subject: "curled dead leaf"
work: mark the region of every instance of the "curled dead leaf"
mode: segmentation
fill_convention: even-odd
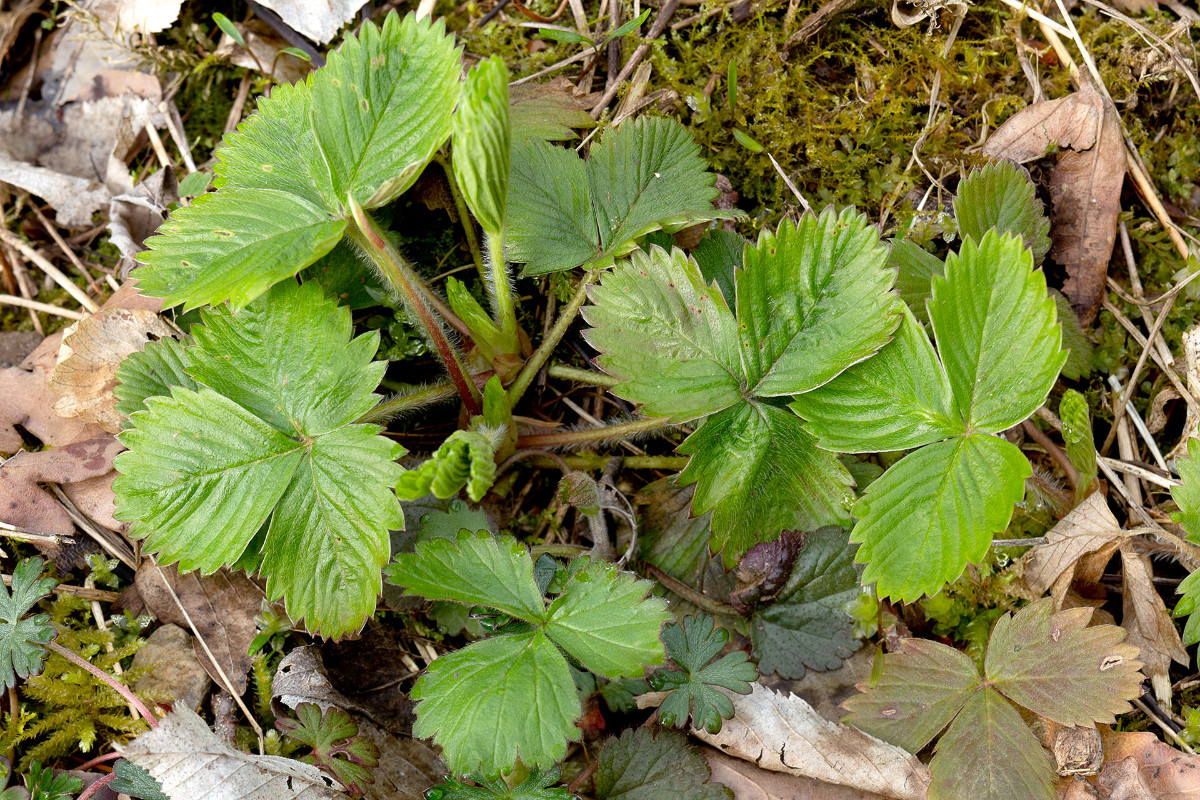
[[[58,501],[40,487],[40,483],[69,484],[106,475],[112,470],[112,459],[124,449],[111,435],[34,452],[22,452],[5,462],[0,470],[0,520],[27,531],[47,535],[70,536],[75,530],[71,517]]]

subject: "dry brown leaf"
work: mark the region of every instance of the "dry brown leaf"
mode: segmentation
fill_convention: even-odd
[[[804,700],[794,695],[783,696],[756,683],[749,695],[728,694],[734,705],[736,715],[725,723],[719,733],[711,734],[704,730],[691,730],[692,735],[730,755],[752,762],[765,769],[903,800],[924,800],[930,783],[929,769],[916,758],[899,747],[881,741],[856,729],[825,720]]]
[[[148,638],[135,655],[131,667],[135,670],[144,669],[145,673],[134,686],[135,691],[174,704],[184,705],[193,710],[198,710],[213,684],[213,680],[195,654],[192,637],[185,628],[174,624],[166,624],[158,627]]]
[[[280,51],[290,46],[288,42],[282,38],[268,25],[259,19],[254,18],[244,23],[235,23],[246,44],[245,48],[226,33],[222,36],[214,55],[228,59],[233,65],[257,71],[270,72],[273,79],[278,82],[293,83],[304,78],[313,69],[310,63],[289,54],[280,55]]]
[[[728,756],[714,749],[705,747],[701,749],[712,771],[712,781],[723,784],[734,792],[734,800],[884,800],[885,796],[842,786],[823,783],[809,778],[787,775],[762,769],[748,762]]]
[[[54,411],[63,417],[76,417],[86,422],[94,422],[110,433],[119,433],[123,418],[116,410],[117,401],[112,392],[117,385],[116,374],[122,361],[131,353],[140,352],[148,341],[172,336],[172,330],[159,316],[156,310],[149,308],[117,308],[104,309],[75,323],[65,330],[55,366],[48,381],[49,388],[61,397],[54,405]]]
[[[76,529],[65,508],[37,484],[46,483],[67,484],[107,475],[112,469],[112,459],[124,449],[111,435],[34,452],[21,452],[4,463],[0,471],[0,520],[25,530],[48,535],[70,536]]]
[[[1200,756],[1186,754],[1163,743],[1155,734],[1146,732],[1116,732],[1102,728],[1102,737],[1108,764],[1114,764],[1131,757],[1138,765],[1139,773],[1155,800],[1197,800],[1200,796]]]
[[[1074,581],[1090,584],[1097,584],[1105,566],[1128,533],[1123,530],[1111,511],[1102,493],[1095,491],[1059,521],[1046,535],[1047,544],[1034,547],[1025,558],[1023,577],[1028,587],[1039,596],[1050,591],[1056,602],[1056,609],[1061,609],[1067,591]]]
[[[1155,795],[1151,793],[1149,788],[1140,772],[1137,762],[1132,758],[1126,758],[1119,761],[1111,761],[1097,779],[1098,786],[1108,792],[1108,800],[1155,800]]]
[[[261,607],[264,592],[242,572],[223,568],[210,575],[201,575],[195,572],[179,575],[175,567],[161,567],[146,559],[136,573],[135,584],[148,611],[161,621],[174,624],[186,630],[192,629],[165,585],[167,580],[196,627],[196,631],[203,639],[240,696],[246,691],[247,675],[253,660],[248,654],[249,647],[257,633],[255,618]],[[223,679],[197,640],[193,645],[196,657],[214,682],[224,687]]]
[[[1172,660],[1186,667],[1190,665],[1190,660],[1171,616],[1153,582],[1153,575],[1150,558],[1138,553],[1127,543],[1120,547],[1123,570],[1122,587],[1123,607],[1122,626],[1127,632],[1126,643],[1139,647],[1142,651],[1139,658],[1144,664],[1143,670],[1150,679],[1157,701],[1166,708],[1171,707],[1171,684],[1169,669]]]
[[[99,426],[76,419],[65,419],[54,412],[53,408],[58,398],[47,386],[61,341],[61,332],[47,338],[17,367],[0,370],[0,452],[13,453],[23,448],[23,440],[18,426],[47,446],[65,445],[75,441],[103,436],[105,432]]]
[[[982,151],[987,155],[1023,163],[1047,155],[1052,148],[1058,148],[1058,161],[1052,173],[1050,190],[1053,212],[1051,257],[1067,268],[1068,278],[1062,287],[1084,325],[1093,323],[1103,299],[1108,263],[1116,240],[1121,188],[1126,170],[1124,144],[1119,117],[1113,102],[1089,87],[1062,98],[1031,104],[1004,123],[991,136]]]

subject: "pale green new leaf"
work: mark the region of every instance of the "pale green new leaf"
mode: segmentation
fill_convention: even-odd
[[[981,681],[975,663],[958,649],[936,642],[909,638],[901,639],[901,651],[884,655],[882,674],[878,683],[845,701],[844,707],[851,712],[842,721],[916,754],[953,721],[972,693],[978,691]]]
[[[566,650],[591,672],[608,677],[639,677],[645,674],[645,666],[663,664],[664,654],[659,635],[668,617],[665,599],[649,596],[654,584],[617,569],[615,565],[592,560],[584,567],[571,573],[562,591],[546,611],[544,631],[552,640]]]
[[[1049,755],[1015,709],[995,691],[984,688],[971,695],[948,731],[938,742],[937,753],[931,765],[929,800],[1016,800],[1053,800],[1056,796],[1053,784],[1055,775]]]
[[[1045,274],[1034,270],[1031,256],[1020,239],[990,231],[978,242],[966,238],[959,253],[948,256],[945,277],[935,276],[929,311],[937,343],[958,407],[971,429],[989,433],[1003,431],[1027,418],[1044,402],[1067,356],[1061,349],[1061,329],[1057,321],[1054,301],[1047,295]]]
[[[1187,534],[1188,540],[1194,543],[1200,543],[1200,439],[1189,438],[1187,458],[1178,458],[1175,465],[1183,484],[1171,488],[1171,496],[1180,510],[1172,516],[1173,521],[1181,525]]]
[[[148,342],[143,350],[131,354],[123,360],[116,373],[117,385],[112,392],[118,401],[116,409],[119,413],[126,416],[146,408],[144,401],[151,397],[169,395],[172,387],[177,386],[195,390],[198,386],[186,371],[185,343],[178,340],[168,338],[155,342]]]
[[[744,402],[706,418],[699,428],[677,450],[693,457],[678,478],[680,485],[697,484],[691,511],[696,516],[712,511],[712,551],[723,550],[726,567],[731,569],[743,553],[753,545],[774,538],[779,531],[787,529],[811,530],[826,525],[846,522],[846,508],[852,499],[850,475],[834,455],[818,448],[814,437],[803,429],[802,421],[787,409],[756,402]]]
[[[216,305],[228,300],[236,307],[244,306],[274,284],[293,275],[330,251],[342,237],[346,221],[334,218],[326,207],[279,189],[227,187],[220,191],[199,196],[189,207],[177,209],[146,244],[149,249],[136,256],[144,264],[133,273],[143,294],[164,299],[166,307],[183,304],[186,310],[207,304]]]
[[[745,248],[744,267],[736,276],[737,308],[744,373],[754,396],[797,395],[823,385],[848,367],[874,354],[887,342],[901,319],[891,290],[894,277],[885,267],[889,253],[865,218],[850,210],[835,214],[831,208],[818,217],[806,213],[798,223],[784,222],[775,234],[764,230],[757,243]]]
[[[913,313],[916,318],[923,323],[928,323],[928,313],[926,303],[931,295],[933,275],[944,275],[944,262],[918,245],[907,240],[892,239],[888,266],[897,270],[895,286],[900,297]]]
[[[494,483],[496,474],[495,449],[490,439],[481,433],[470,431],[454,431],[431,457],[417,468],[403,473],[396,486],[397,496],[402,500],[413,501],[431,493],[439,499],[447,499],[454,496],[465,487],[471,500],[479,502]]]
[[[584,319],[592,326],[584,336],[600,352],[599,363],[603,369],[624,382],[613,391],[630,401],[643,404],[644,413],[684,421],[718,411],[739,402],[743,385],[736,322],[720,292],[707,284],[696,265],[682,250],[674,249],[669,253],[655,246],[648,254],[640,251],[614,269],[590,292],[593,305],[583,308]]]
[[[732,795],[726,787],[710,780],[711,770],[703,756],[689,745],[685,734],[671,731],[655,731],[645,728],[635,728],[625,732],[619,737],[609,739],[599,753],[594,782],[596,800],[725,800]]]
[[[366,210],[386,204],[410,187],[450,134],[452,113],[459,95],[460,53],[452,37],[445,34],[442,20],[419,19],[411,13],[402,18],[390,13],[381,28],[367,21],[356,36],[348,36],[340,48],[329,55],[326,66],[312,76],[312,122],[316,140],[328,164],[337,209],[351,196]]]
[[[442,747],[442,756],[455,774],[478,772],[489,778],[512,767],[518,758],[528,766],[546,770],[565,757],[568,740],[579,740],[581,733],[574,723],[583,711],[566,660],[555,645],[541,631],[522,634],[491,637],[435,659],[414,687],[411,696],[418,701],[414,737],[431,738]]]
[[[786,584],[770,605],[758,609],[752,619],[752,642],[760,673],[776,673],[783,678],[796,679],[803,677],[806,669],[821,670],[835,669],[857,649],[852,620],[844,608],[859,592],[858,572],[854,562],[855,547],[849,543],[849,534],[843,528],[829,527],[810,533],[796,559]]]
[[[318,284],[286,281],[273,287],[257,301],[238,311],[223,307],[203,311],[203,323],[190,329],[197,345],[188,350],[187,372],[199,382],[223,394],[282,432],[314,436],[354,422],[380,399],[374,393],[388,364],[372,361],[379,344],[377,331],[354,338],[350,311],[328,298]]]
[[[310,633],[334,639],[357,631],[374,611],[382,585],[380,571],[390,556],[389,529],[403,527],[403,515],[389,488],[402,469],[394,462],[393,443],[378,434],[382,429],[371,425],[347,425],[318,437],[305,454],[269,525],[260,571],[267,579],[268,598],[284,597],[289,615],[295,621],[305,618]]]
[[[1071,388],[1064,393],[1059,406],[1059,415],[1062,422],[1062,433],[1068,458],[1079,475],[1079,485],[1077,500],[1082,500],[1090,484],[1098,475],[1097,455],[1087,402],[1083,395]]]
[[[46,653],[43,646],[55,638],[57,632],[46,614],[25,615],[55,587],[53,578],[40,578],[43,561],[36,557],[19,561],[13,571],[11,589],[0,585],[0,688],[12,689],[18,680],[41,674]]]
[[[403,586],[410,593],[422,595],[431,600],[446,600],[495,608],[510,616],[531,621],[541,621],[545,614],[542,596],[533,578],[533,563],[526,548],[510,537],[497,538],[483,530],[476,532],[461,531],[456,541],[440,538],[419,542],[414,553],[400,553],[383,571],[389,583]]]
[[[1029,463],[1017,447],[1002,439],[978,433],[923,447],[904,457],[868,488],[853,510],[859,519],[851,538],[861,544],[857,558],[867,565],[862,578],[864,584],[876,582],[878,594],[907,602],[938,591],[946,582],[956,579],[968,563],[982,560],[995,533],[1006,528],[1015,504],[1023,498],[1025,479],[1032,473]]]
[[[966,424],[953,406],[953,395],[947,375],[923,328],[906,306],[903,319],[894,339],[871,358],[852,367],[820,388],[796,397],[790,407],[808,422],[807,429],[816,435],[822,448],[839,452],[860,453],[911,449],[966,432]]]
[[[1136,646],[1121,643],[1125,636],[1125,630],[1114,625],[1087,626],[1093,610],[1089,608],[1075,608],[1055,613],[1053,598],[1044,598],[1012,615],[1003,615],[993,628],[985,660],[985,673],[991,684],[1009,699],[1042,716],[1066,726],[1091,726],[1095,723],[1113,724],[1117,716],[1131,710],[1129,700],[1140,696],[1143,677]]]
[[[1200,600],[1200,569],[1193,572],[1179,584],[1176,591],[1183,596],[1178,600],[1172,614],[1177,617],[1186,616],[1188,617],[1182,637],[1182,641],[1186,646],[1200,642],[1200,614],[1195,613]]]
[[[177,386],[170,396],[147,399],[148,410],[130,417],[131,427],[119,437],[128,450],[115,458],[114,465],[119,474],[112,485],[117,499],[116,519],[131,522],[130,536],[145,539],[146,548],[159,554],[161,563],[179,563],[181,571],[201,570],[206,574],[237,561],[286,491],[303,457],[304,444],[286,435],[231,400],[203,386],[198,392]]]
[[[484,230],[492,236],[503,235],[509,182],[511,136],[509,120],[508,72],[502,59],[494,56],[477,64],[468,74],[452,124],[453,170],[455,180],[468,206]]]
[[[971,171],[959,184],[953,206],[961,237],[981,241],[988,231],[994,229],[1000,234],[1009,233],[1023,238],[1026,247],[1031,250],[1035,263],[1040,263],[1050,248],[1050,223],[1045,215],[1042,203],[1036,196],[1034,185],[1025,171],[1011,161],[1000,161],[987,164],[983,168]]]

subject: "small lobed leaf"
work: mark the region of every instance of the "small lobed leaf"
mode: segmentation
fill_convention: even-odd
[[[115,763],[113,770],[117,777],[109,785],[112,791],[143,800],[172,800],[162,790],[161,784],[142,768],[132,762],[122,758]]]
[[[856,558],[867,565],[862,577],[864,583],[876,582],[879,595],[906,601],[937,592],[946,582],[956,579],[968,563],[982,560],[995,533],[1007,527],[1014,505],[1024,497],[1024,481],[1033,471],[1019,448],[998,437],[977,433],[926,446],[907,455],[869,486],[853,510],[859,521],[852,531],[852,541],[862,543]]]
[[[838,527],[827,527],[816,531],[808,536],[795,561],[786,584],[770,605],[758,609],[752,619],[752,641],[760,672],[777,674],[784,678],[797,679],[803,677],[806,669],[827,670],[836,668],[856,650],[852,619],[845,611],[846,604],[853,600],[859,590],[858,571],[854,564],[855,547],[849,543],[847,531]]]
[[[13,571],[11,587],[0,586],[0,682],[5,690],[13,688],[17,680],[40,674],[44,663],[46,652],[43,646],[55,638],[56,632],[47,615],[41,614],[26,617],[30,610],[54,588],[54,579],[40,577],[43,566],[42,560],[36,557],[19,561]]]
[[[497,636],[474,643],[436,659],[415,685],[411,695],[417,702],[417,721],[412,732],[419,738],[433,738],[442,748],[445,761],[455,774],[479,773],[491,778],[512,767],[518,758],[530,767],[548,769],[565,757],[567,740],[577,740],[582,735],[574,723],[583,711],[566,660],[555,645],[541,631],[522,634]]]
[[[654,732],[645,728],[635,728],[607,741],[600,752],[594,780],[596,800],[725,800],[733,795],[727,788],[710,780],[711,771],[704,757],[688,744],[685,735],[671,731]]]
[[[959,184],[953,206],[960,236],[978,241],[990,230],[1022,237],[1026,247],[1030,249],[1035,263],[1040,263],[1050,248],[1050,223],[1044,212],[1042,203],[1036,196],[1034,185],[1025,171],[1011,161],[996,161],[970,172]]]
[[[1053,300],[1047,295],[1045,277],[1040,271],[1033,271],[1032,256],[1017,238],[988,231],[978,243],[973,239],[964,240],[960,253],[948,256],[945,277],[935,276],[928,311],[957,406],[971,430],[993,433],[1008,429],[1024,420],[1044,402],[1066,359]]]
[[[711,663],[724,647],[729,635],[724,628],[714,629],[714,620],[709,615],[685,617],[682,623],[669,625],[663,632],[662,638],[670,658],[681,670],[660,670],[650,677],[650,685],[657,691],[671,692],[659,707],[659,722],[665,726],[684,727],[690,718],[693,727],[706,729],[711,733],[719,732],[723,719],[730,719],[734,712],[732,703],[726,695],[714,688],[719,686],[740,694],[746,694],[751,690],[750,682],[756,679],[758,672],[744,651],[732,652]]]
[[[471,500],[479,502],[495,482],[495,450],[490,440],[481,433],[468,431],[454,431],[432,456],[418,467],[402,474],[396,486],[397,496],[402,500],[412,501],[431,494],[440,499],[450,499],[465,487]]]
[[[503,60],[494,56],[480,62],[468,73],[452,124],[453,174],[464,199],[483,229],[492,236],[503,235],[507,202],[510,167],[511,132],[509,118],[509,76]]]
[[[312,753],[302,760],[327,771],[352,793],[361,795],[375,779],[370,768],[378,766],[379,750],[369,739],[359,734],[358,726],[347,712],[332,705],[324,710],[312,703],[300,703],[296,708],[297,719],[279,718],[274,725],[289,738],[312,749]]]
[[[169,395],[172,387],[179,386],[194,390],[199,386],[186,371],[185,342],[170,338],[165,338],[156,342],[148,342],[143,350],[132,353],[123,360],[116,373],[117,385],[113,391],[118,401],[116,409],[119,413],[126,416],[146,409],[145,400],[152,397]]]
[[[645,666],[663,664],[663,648],[658,636],[668,618],[665,599],[650,596],[655,584],[618,569],[615,565],[593,560],[570,574],[560,594],[545,612],[545,634],[594,673],[608,677],[639,677],[645,674]]]
[[[992,685],[1009,699],[1042,716],[1066,726],[1076,725],[1090,727],[1097,723],[1114,723],[1116,716],[1131,710],[1130,700],[1141,696],[1142,664],[1136,660],[1139,648],[1121,643],[1126,631],[1114,625],[1087,626],[1092,614],[1091,608],[1076,608],[1054,613],[1053,598],[1044,598],[1011,615],[1001,616],[993,629],[985,661],[985,672]]]
[[[1189,438],[1187,458],[1177,459],[1176,466],[1182,485],[1171,487],[1171,496],[1180,510],[1172,516],[1173,521],[1181,525],[1186,533],[1189,541],[1200,544],[1200,439]]]
[[[383,570],[388,581],[431,600],[446,600],[498,609],[510,616],[531,621],[541,621],[545,615],[542,595],[533,579],[533,563],[526,548],[510,537],[497,538],[483,530],[475,532],[462,531],[455,540],[434,538],[419,542],[414,553],[401,553]]]
[[[559,770],[555,768],[545,773],[534,771],[520,784],[511,788],[501,779],[476,778],[480,786],[470,786],[452,778],[426,791],[425,796],[428,800],[570,800],[571,796],[566,788],[552,786],[559,781]]]

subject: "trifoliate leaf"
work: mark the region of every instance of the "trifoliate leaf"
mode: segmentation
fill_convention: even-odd
[[[487,436],[477,432],[454,431],[429,459],[416,468],[402,474],[395,490],[401,500],[416,500],[431,493],[439,499],[450,499],[465,487],[471,500],[479,502],[495,482],[495,449]]]
[[[836,215],[829,209],[818,217],[806,213],[797,224],[784,223],[775,235],[766,230],[745,252],[745,267],[736,277],[737,309],[744,373],[750,392],[757,396],[780,396],[803,393],[824,384],[851,365],[870,356],[887,342],[901,319],[891,291],[894,277],[885,267],[889,253],[865,218],[849,210]]]
[[[346,711],[332,706],[323,711],[317,704],[301,702],[295,709],[298,719],[282,718],[276,720],[275,726],[289,738],[312,749],[312,753],[300,759],[327,771],[353,794],[363,794],[374,779],[370,768],[378,765],[379,750],[367,737],[359,734],[358,726]]]
[[[635,728],[607,741],[599,754],[594,783],[596,800],[725,800],[732,795],[727,788],[710,780],[711,771],[704,757],[688,744],[685,734],[672,731],[653,732],[645,728]]]
[[[457,775],[478,772],[490,777],[510,768],[518,758],[531,767],[550,768],[564,757],[568,740],[578,740],[581,734],[574,722],[583,713],[567,663],[558,648],[540,631],[516,635],[494,636],[435,659],[415,686],[411,696],[418,701],[414,736],[432,739],[441,746],[446,763]]]
[[[140,800],[172,800],[162,790],[161,784],[142,768],[125,759],[120,759],[114,766],[113,770],[117,777],[108,785],[114,792],[121,793]]]
[[[52,578],[39,578],[44,563],[37,557],[19,561],[13,572],[11,589],[0,585],[0,684],[5,689],[14,688],[17,680],[40,674],[43,666],[46,652],[43,646],[55,638],[56,632],[47,615],[41,614],[25,617],[35,604],[48,595],[56,583]]]
[[[425,796],[428,800],[571,800],[571,796],[566,788],[552,786],[559,781],[559,773],[557,767],[546,773],[534,771],[520,784],[510,789],[502,779],[477,778],[478,786],[471,786],[452,778],[426,791]]]
[[[291,276],[329,252],[343,236],[347,222],[332,217],[328,209],[296,195],[276,189],[246,189],[231,187],[197,197],[190,207],[177,209],[146,244],[149,249],[136,256],[143,265],[134,272],[143,295],[164,298],[166,308],[182,304],[185,310],[229,301],[236,307],[244,306],[272,285]]]
[[[897,270],[895,287],[901,298],[921,323],[928,323],[928,314],[926,303],[931,295],[933,275],[944,275],[944,263],[939,259],[916,244],[906,240],[894,239],[891,244],[888,266]]]
[[[492,236],[501,236],[504,230],[509,180],[511,135],[509,120],[508,72],[502,59],[494,56],[478,63],[468,74],[452,123],[453,171],[456,182],[468,206],[484,230]]]
[[[817,435],[821,448],[840,452],[857,453],[906,450],[935,442],[966,432],[965,422],[953,406],[953,396],[947,375],[923,328],[912,313],[905,307],[904,318],[894,339],[874,357],[852,367],[820,388],[796,397],[790,407],[808,422],[807,429]]]
[[[682,485],[697,484],[691,509],[694,516],[712,511],[712,551],[723,551],[726,567],[731,569],[743,553],[758,542],[770,540],[784,529],[810,529],[846,521],[846,507],[852,499],[850,476],[834,455],[817,448],[815,439],[804,429],[801,420],[788,410],[759,402],[744,402],[709,417],[677,450],[693,457],[677,480]]]
[[[901,640],[900,652],[885,654],[881,678],[870,689],[845,701],[844,707],[850,711],[843,721],[914,753],[922,749],[949,725],[972,693],[977,690],[980,677],[974,662],[958,649],[936,642],[911,638]]]
[[[646,415],[667,416],[682,422],[738,404],[746,380],[742,375],[736,321],[721,293],[707,283],[695,263],[683,251],[653,248],[649,254],[635,251],[630,260],[619,265],[591,293],[594,305],[583,309],[584,319],[592,326],[585,338],[603,354],[598,360],[603,369],[624,382],[615,392],[633,402],[642,403]]]
[[[1036,197],[1035,188],[1027,173],[1010,161],[997,161],[970,172],[959,184],[953,205],[960,236],[980,241],[989,230],[1020,236],[1031,251],[1035,263],[1040,263],[1050,248],[1050,223],[1044,212],[1042,202]]]
[[[1052,785],[1056,777],[1049,755],[1015,709],[995,691],[981,687],[970,696],[947,733],[938,741],[936,758],[944,759],[931,770],[930,800],[958,800],[962,798],[976,798],[980,800],[1010,800],[1017,797],[1030,800],[1051,800],[1057,796]]]
[[[1188,442],[1188,457],[1177,459],[1176,467],[1181,479],[1181,485],[1172,487],[1170,492],[1180,511],[1172,515],[1172,519],[1183,527],[1189,541],[1200,544],[1200,439],[1192,438]]]
[[[753,646],[760,673],[777,673],[784,678],[797,679],[802,677],[806,669],[827,670],[836,668],[856,650],[852,619],[845,611],[845,607],[859,592],[858,573],[853,561],[855,549],[844,529],[830,526],[809,535],[794,563],[790,577],[771,605],[759,608],[753,618]]]
[[[971,429],[989,433],[1004,431],[1028,417],[1044,402],[1067,356],[1061,349],[1061,329],[1057,322],[1054,302],[1047,294],[1044,274],[1033,270],[1032,258],[1019,239],[989,231],[980,242],[966,238],[959,253],[947,257],[945,278],[935,276],[928,311],[957,406]]]
[[[1024,482],[1033,470],[1017,446],[997,437],[977,433],[926,446],[905,456],[868,488],[853,510],[859,520],[852,532],[852,541],[862,543],[856,558],[867,565],[862,577],[863,584],[876,583],[878,595],[908,601],[936,592],[947,582],[956,579],[968,563],[983,559],[994,535],[1007,527],[1014,505],[1024,497]]]
[[[398,554],[384,570],[387,581],[432,600],[449,600],[470,605],[485,605],[502,611],[510,616],[531,621],[543,619],[545,613],[542,595],[533,579],[533,563],[526,548],[510,537],[497,538],[482,530],[474,533],[464,531],[454,540],[435,538],[418,543],[415,553]]]
[[[748,243],[739,233],[718,229],[708,230],[691,253],[705,281],[710,285],[715,282],[726,302],[734,302],[736,297],[735,282],[736,272],[743,267],[743,255]]]
[[[271,521],[261,545],[262,572],[272,599],[282,596],[293,619],[305,619],[311,633],[335,637],[356,630],[374,609],[380,569],[388,557],[388,530],[403,525],[398,503],[387,487],[400,475],[395,445],[378,435],[380,428],[351,422],[378,399],[372,392],[383,370],[370,362],[375,337],[352,339],[349,315],[316,286],[285,281],[240,312],[221,310],[205,315],[205,325],[192,327],[197,342],[185,350],[183,361],[201,385],[197,391],[178,386],[167,396],[148,399],[146,411],[133,414],[121,441],[130,449],[116,459],[118,516],[133,523],[130,534],[141,539],[166,562],[178,561],[182,570],[200,569],[206,573],[236,563],[265,522]]]
[[[388,16],[381,29],[369,21],[361,27],[358,36],[347,36],[340,49],[330,54],[326,65],[312,76],[312,124],[317,143],[326,160],[339,210],[349,194],[366,210],[386,204],[410,187],[450,133],[452,113],[459,95],[460,54],[453,37],[445,35],[443,21],[433,22],[410,13],[402,19],[396,13]]]
[[[119,413],[126,416],[145,409],[145,399],[152,397],[169,395],[172,387],[179,386],[195,390],[198,384],[186,373],[185,343],[175,339],[167,338],[156,342],[148,342],[143,350],[131,354],[123,360],[116,374],[118,383],[113,392],[118,401],[116,409]]]
[[[1098,475],[1097,455],[1087,402],[1083,395],[1069,388],[1064,394],[1059,404],[1059,415],[1062,422],[1062,433],[1068,458],[1079,475],[1079,495],[1076,500],[1083,500],[1082,496],[1088,489],[1089,485]]]
[[[1011,700],[1038,714],[1065,726],[1078,725],[1089,726],[1096,722],[1113,724],[1117,715],[1132,710],[1128,700],[1139,696],[1142,677],[1137,647],[1120,643],[1125,637],[1124,629],[1111,625],[1087,626],[1092,614],[1091,608],[1077,608],[1055,613],[1052,598],[1044,598],[1021,610],[1016,616],[1002,616],[993,628],[985,661],[985,672],[992,686]]]
[[[652,689],[671,692],[659,707],[659,722],[665,726],[685,727],[690,717],[693,727],[706,729],[711,733],[719,732],[723,719],[731,719],[734,712],[732,700],[712,687],[719,686],[739,694],[750,693],[750,681],[757,679],[758,671],[742,650],[729,653],[713,663],[708,663],[720,653],[728,639],[728,632],[722,628],[714,629],[714,620],[709,615],[685,617],[682,623],[669,625],[663,632],[662,638],[670,658],[681,670],[659,670],[648,679]]]
[[[657,229],[676,230],[691,224],[730,215],[711,206],[718,193],[689,131],[678,123],[665,119],[638,118],[606,134],[584,163],[575,152],[532,139],[513,143],[508,212],[508,258],[526,264],[525,274],[538,275],[593,264],[603,264],[632,250],[635,239]]]
[[[641,677],[646,666],[663,663],[663,649],[659,636],[668,617],[665,599],[649,596],[654,585],[619,569],[614,565],[594,560],[568,577],[560,595],[546,610],[545,633],[556,643],[565,649],[590,671],[606,677]]]

